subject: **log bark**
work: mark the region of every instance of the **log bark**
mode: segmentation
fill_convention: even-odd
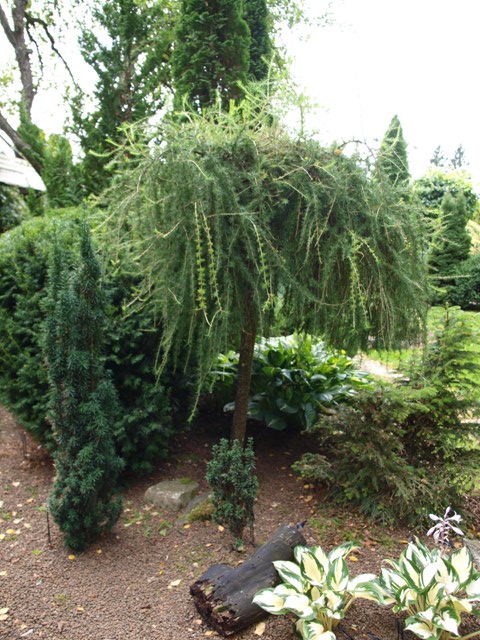
[[[293,560],[293,549],[298,545],[307,545],[302,533],[304,524],[281,526],[267,543],[258,549],[252,557],[241,565],[235,568],[225,564],[217,564],[210,567],[190,588],[196,607],[206,624],[222,635],[228,636],[241,630],[260,620],[267,615],[264,610],[252,602],[254,595],[261,589],[275,586],[281,581],[272,563],[275,560]]]

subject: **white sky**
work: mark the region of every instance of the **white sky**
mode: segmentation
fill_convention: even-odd
[[[479,81],[480,51],[479,46],[480,0],[332,0],[335,24],[311,29],[307,40],[299,43],[299,32],[294,32],[286,37],[288,49],[294,58],[292,65],[294,76],[306,93],[322,106],[311,123],[326,143],[354,138],[365,139],[371,144],[382,138],[393,115],[398,114],[408,146],[410,170],[414,177],[424,174],[436,147],[440,144],[448,158],[461,143],[464,147],[468,166],[475,183],[480,183],[480,102]],[[319,0],[306,0],[312,11],[318,10]]]
[[[292,61],[292,71],[295,79],[306,93],[321,106],[310,119],[309,126],[318,131],[324,144],[357,138],[377,147],[393,115],[399,115],[408,147],[410,170],[414,178],[424,174],[436,146],[441,145],[447,157],[451,157],[460,143],[464,146],[469,169],[476,184],[480,184],[480,120],[479,97],[480,51],[478,46],[480,23],[480,0],[364,0],[331,0],[334,24],[307,29],[298,28],[284,36]],[[62,127],[62,94],[51,89],[37,96],[34,116],[48,132],[60,132]],[[327,0],[304,0],[312,13],[321,13]],[[82,71],[85,86],[89,69],[84,65]],[[53,81],[63,74],[58,67],[52,75]],[[78,58],[73,67],[79,70],[82,66]]]

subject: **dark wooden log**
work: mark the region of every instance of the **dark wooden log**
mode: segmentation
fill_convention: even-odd
[[[222,635],[227,636],[237,632],[260,620],[267,615],[264,610],[252,602],[254,595],[261,589],[275,586],[281,581],[272,562],[276,560],[293,560],[293,549],[298,545],[307,545],[302,533],[303,524],[282,526],[275,532],[271,539],[256,551],[253,556],[238,567],[233,568],[225,564],[212,565],[189,589],[196,606],[205,623]]]

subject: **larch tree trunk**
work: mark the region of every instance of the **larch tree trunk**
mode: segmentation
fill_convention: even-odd
[[[238,440],[243,445],[245,440],[251,379],[254,351],[256,336],[256,324],[253,312],[253,307],[252,294],[250,291],[245,297],[244,318],[239,356],[239,363],[237,385],[235,399],[235,407],[232,424],[231,433],[231,440]]]

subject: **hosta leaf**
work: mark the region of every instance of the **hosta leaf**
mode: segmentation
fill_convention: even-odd
[[[328,558],[330,562],[338,558],[345,558],[350,552],[359,548],[355,543],[351,542],[347,542],[340,545],[335,548],[329,553]]]
[[[330,564],[329,557],[328,557],[320,546],[318,546],[313,548],[313,552],[316,558],[323,568],[325,572],[328,572]]]
[[[288,596],[285,600],[284,605],[285,609],[292,612],[299,617],[303,619],[313,619],[316,615],[314,610],[311,605],[309,598],[305,595],[297,593]]]
[[[414,633],[419,637],[425,640],[427,640],[435,638],[435,633],[431,625],[425,622],[414,622],[405,627],[405,629]]]
[[[473,569],[473,564],[472,557],[469,551],[466,547],[462,547],[462,548],[452,553],[449,559],[449,563],[457,575],[461,585],[465,585],[470,580]]]
[[[310,583],[310,584],[320,586],[324,584],[325,580],[325,573],[323,567],[313,554],[307,552],[302,554],[301,561],[301,567],[303,575]]]
[[[428,590],[425,594],[426,604],[432,606],[438,603],[442,599],[444,590],[444,586],[436,581]]]
[[[470,601],[466,599],[462,598],[457,598],[453,596],[450,596],[449,601],[456,613],[460,614],[464,612],[468,613],[472,612],[473,607]]]
[[[405,559],[403,561],[403,575],[407,581],[411,586],[418,587],[420,586],[420,576],[419,572],[409,560]]]
[[[332,561],[330,569],[327,575],[327,582],[332,590],[342,592],[346,590],[348,586],[349,580],[348,567],[342,556]]]
[[[286,609],[284,607],[285,598],[275,594],[273,589],[263,589],[254,595],[253,602],[268,612],[275,615],[280,615],[286,613]]]
[[[438,568],[436,563],[429,563],[423,570],[421,574],[420,579],[421,586],[425,588],[428,587],[434,578],[437,572]]]
[[[336,640],[335,634],[331,631],[326,630],[321,623],[314,621],[305,621],[301,626],[297,624],[297,629],[300,633],[304,640]]]
[[[470,582],[466,585],[466,592],[469,597],[480,597],[480,577],[478,577],[478,578]]]
[[[451,614],[449,610],[441,612],[438,616],[435,617],[434,622],[438,627],[456,635],[458,635],[458,627],[459,621],[458,616]]]
[[[304,583],[299,566],[292,562],[288,561],[280,561],[274,561],[273,563],[277,571],[283,580],[288,584],[295,588],[298,592],[303,593],[304,587]]]

